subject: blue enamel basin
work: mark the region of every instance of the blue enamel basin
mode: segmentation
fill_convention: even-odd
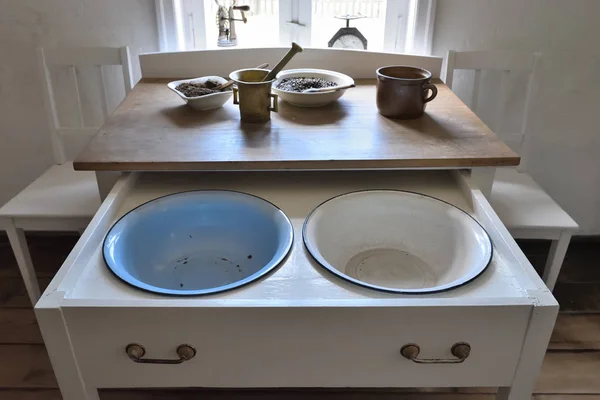
[[[286,215],[274,205],[260,198],[239,192],[209,190],[187,192],[170,195],[153,200],[134,209],[117,221],[106,236],[103,247],[103,253],[106,264],[123,281],[144,290],[171,295],[197,295],[221,292],[249,283],[261,277],[281,263],[291,249],[293,238],[293,228]]]

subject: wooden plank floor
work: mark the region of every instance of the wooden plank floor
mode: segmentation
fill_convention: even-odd
[[[596,239],[580,239],[572,243],[555,291],[561,310],[536,390],[535,400],[600,400],[600,264],[600,241]],[[61,396],[30,304],[9,245],[5,236],[0,236],[0,400],[60,400]],[[493,400],[495,389],[457,389],[431,390],[276,390],[236,390],[129,391],[101,390],[101,400],[150,400],[201,399],[231,400],[235,399],[274,400],[326,399],[331,400]],[[35,234],[28,237],[33,258],[41,286],[46,286],[79,237],[69,234],[46,235]],[[519,241],[520,246],[537,269],[543,268],[549,244],[543,241]]]

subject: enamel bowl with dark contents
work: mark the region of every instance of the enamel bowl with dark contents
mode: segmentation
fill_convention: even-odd
[[[325,106],[334,102],[343,96],[347,89],[335,89],[339,86],[354,85],[354,80],[350,77],[341,73],[327,70],[303,68],[304,69],[296,69],[284,70],[277,75],[277,79],[273,84],[272,91],[277,94],[279,98],[288,103],[300,107],[318,107]],[[302,93],[302,90],[313,88],[326,88],[331,87],[330,91],[315,93]]]

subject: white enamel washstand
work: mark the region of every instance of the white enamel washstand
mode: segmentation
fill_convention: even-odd
[[[284,104],[268,124],[250,126],[239,122],[239,110],[231,103],[208,113],[196,113],[181,104],[165,85],[175,77],[225,75],[235,69],[279,60],[287,50],[271,48],[150,54],[141,56],[142,80],[74,163],[75,168],[96,170],[104,202],[34,309],[64,400],[99,400],[98,388],[334,388],[499,387],[497,400],[521,400],[531,397],[559,307],[469,174],[455,169],[516,164],[519,159],[438,79],[442,62],[441,58],[340,50],[306,49],[291,61],[290,68],[310,67],[338,71],[356,80],[356,86],[328,108],[300,108]],[[139,288],[118,278],[103,260],[105,239],[117,221],[148,202],[186,192],[233,192],[263,200],[237,203],[262,209],[258,219],[279,233],[247,227],[242,238],[281,242],[282,247],[261,244],[263,259],[248,264],[248,279],[259,273],[257,279],[227,291],[182,297]],[[375,104],[374,72],[382,65],[415,65],[431,71],[440,93],[421,120],[398,123],[379,116]],[[142,217],[121,233],[146,231],[148,254],[140,258],[134,247],[122,246],[117,261],[124,265],[139,258],[138,268],[163,256],[162,245],[170,252],[168,259],[204,262],[195,252],[195,237],[211,233],[180,214],[175,225],[168,218],[146,225]],[[202,285],[186,287],[173,270],[163,286],[161,272],[132,277],[176,291],[213,289]],[[254,252],[257,244],[221,258],[241,260]],[[114,186],[106,184],[111,170],[124,172]],[[221,286],[231,275],[213,275]],[[144,250],[144,240],[129,242]],[[211,213],[227,202],[220,199]]]

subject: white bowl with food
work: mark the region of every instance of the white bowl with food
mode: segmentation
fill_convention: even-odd
[[[189,106],[196,110],[204,111],[222,107],[232,96],[232,92],[231,87],[227,88],[222,91],[215,91],[214,88],[228,81],[220,76],[205,76],[197,78],[180,80],[169,82],[167,86],[174,92],[180,96]]]
[[[335,89],[337,87],[354,85],[354,80],[350,77],[341,73],[327,70],[303,68],[304,69],[295,69],[285,70],[277,74],[277,79],[273,84],[272,91],[277,94],[279,98],[286,102],[299,107],[321,107],[333,103],[345,94],[346,89]],[[318,89],[330,87],[332,89],[324,92],[310,93],[302,93],[303,90],[314,88]]]

